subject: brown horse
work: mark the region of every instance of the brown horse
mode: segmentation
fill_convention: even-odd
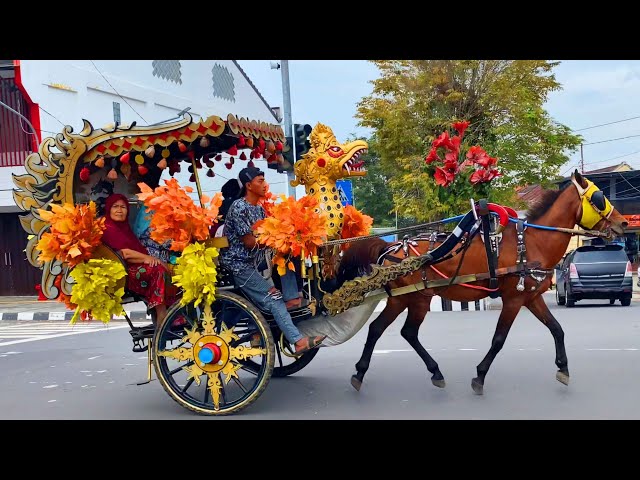
[[[526,306],[550,331],[554,339],[556,350],[557,380],[566,385],[570,382],[562,327],[550,312],[541,295],[551,286],[551,271],[566,252],[571,234],[528,227],[524,234],[527,263],[539,262],[538,271],[547,270],[547,274],[536,278],[526,275],[523,292],[517,290],[520,274],[499,276],[497,290],[501,295],[503,305],[489,351],[477,367],[477,376],[471,382],[475,393],[482,394],[485,378],[492,362],[503,346],[514,320],[522,306]],[[445,387],[445,381],[438,365],[418,340],[418,330],[430,308],[432,296],[437,295],[460,302],[472,302],[490,295],[489,280],[472,282],[472,286],[453,285],[417,291],[387,298],[386,307],[370,325],[366,343],[351,383],[358,391],[368,368],[375,345],[385,330],[404,310],[408,309],[407,319],[400,333],[421,357],[432,376],[431,381],[437,387]],[[577,224],[585,228],[622,234],[628,223],[610,204],[599,190],[576,171],[572,176],[572,182],[564,190],[546,190],[537,205],[528,210],[527,221],[537,225],[572,229]],[[449,259],[435,265],[440,274],[430,267],[399,278],[388,285],[390,289],[411,285],[422,285],[424,279],[433,280],[468,274],[488,272],[487,255],[480,235],[476,235],[471,241],[461,263],[462,251]],[[367,271],[389,243],[376,238],[353,243],[343,256],[338,269],[338,285]],[[513,267],[517,262],[517,231],[514,223],[509,223],[503,234],[499,249],[498,268]],[[423,254],[434,247],[428,241],[418,241],[413,254]],[[395,256],[404,259],[401,249]],[[390,265],[388,259],[383,265]]]

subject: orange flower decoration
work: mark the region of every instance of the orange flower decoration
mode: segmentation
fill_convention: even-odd
[[[258,204],[262,206],[265,210],[267,216],[273,216],[273,210],[275,206],[275,203],[278,197],[271,192],[267,184],[267,190],[265,196],[259,200]]]
[[[341,238],[349,238],[368,235],[370,233],[370,229],[373,223],[373,218],[360,212],[355,207],[348,205],[343,209],[344,215],[343,226],[341,234]],[[342,250],[346,250],[351,244],[347,243],[341,245]]]
[[[91,258],[91,254],[100,241],[106,227],[104,218],[96,219],[96,205],[93,201],[88,205],[80,204],[75,206],[68,203],[61,205],[51,204],[51,210],[37,209],[40,217],[51,224],[49,232],[43,234],[36,247],[41,252],[37,259],[41,261],[49,261],[56,259],[68,264],[71,268],[82,262]]]
[[[255,223],[253,227],[257,235],[258,243],[275,249],[277,253],[272,261],[278,266],[278,274],[286,274],[286,267],[294,269],[293,264],[287,259],[291,256],[300,256],[303,249],[306,255],[317,255],[317,247],[325,241],[327,234],[325,218],[317,211],[318,203],[315,198],[306,196],[296,201],[292,196],[279,203],[273,205],[272,216],[266,218]]]
[[[201,198],[204,208],[196,205],[188,194],[194,191],[191,187],[181,187],[175,179],[165,180],[166,185],[158,187],[154,190],[144,183],[138,183],[141,193],[137,194],[138,198],[143,201],[145,206],[154,211],[150,226],[152,239],[161,244],[171,239],[171,250],[182,251],[194,239],[202,241],[209,238],[209,228],[218,218],[218,212],[223,199],[220,192],[216,193],[212,199],[204,195]],[[210,205],[206,206],[209,201]]]

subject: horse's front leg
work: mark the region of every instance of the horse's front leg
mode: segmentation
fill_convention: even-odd
[[[400,299],[403,297],[392,297],[387,300],[387,305],[381,313],[370,325],[368,334],[361,358],[355,365],[357,372],[351,378],[351,383],[354,388],[359,391],[361,387],[364,376],[368,369],[370,364],[371,357],[377,342],[387,328],[407,306],[405,302]]]
[[[564,341],[564,333],[561,326],[549,310],[542,296],[538,295],[526,304],[529,309],[541,322],[547,326],[554,339],[556,350],[556,357],[555,362],[559,370],[556,374],[556,379],[565,385],[569,385],[569,380],[568,361]]]
[[[429,372],[433,374],[431,378],[432,384],[440,388],[445,388],[445,381],[437,363],[430,355],[420,342],[418,338],[418,331],[426,315],[430,309],[430,303],[433,296],[425,296],[419,292],[412,294],[408,294],[412,296],[408,310],[408,314],[406,322],[401,330],[401,334],[414,349],[424,362]]]
[[[503,296],[503,306],[493,338],[491,346],[488,352],[477,368],[477,377],[472,379],[472,388],[475,393],[479,395],[483,395],[484,380],[489,369],[498,352],[502,349],[514,320],[518,313],[522,305],[522,299],[518,298],[506,301]]]

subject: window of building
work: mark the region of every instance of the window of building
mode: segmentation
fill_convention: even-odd
[[[221,65],[216,63],[212,70],[212,77],[213,95],[230,101],[235,102],[235,95],[234,78],[227,68]]]
[[[121,124],[121,120],[120,103],[118,102],[113,102],[113,112],[114,122],[119,122],[117,123]]]
[[[0,167],[15,166],[22,166],[30,153],[36,151],[38,146],[37,138],[27,123],[13,112],[5,108],[0,108]],[[30,106],[15,83],[13,78],[0,78],[0,101],[18,112],[31,121]]]
[[[178,84],[182,84],[181,75],[181,66],[180,61],[176,60],[155,60],[152,62],[153,70],[153,75],[160,78],[177,83]]]

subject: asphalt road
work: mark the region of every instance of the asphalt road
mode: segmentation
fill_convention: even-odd
[[[360,392],[354,391],[349,381],[364,344],[367,327],[343,345],[322,349],[307,368],[288,378],[272,378],[266,390],[253,405],[236,415],[228,417],[205,417],[192,413],[175,403],[155,380],[143,387],[134,384],[146,376],[146,354],[133,353],[127,329],[119,325],[71,331],[60,326],[51,333],[53,322],[29,323],[30,332],[17,331],[25,324],[13,321],[0,326],[0,419],[273,419],[640,419],[640,375],[640,303],[634,300],[629,308],[602,301],[581,302],[573,309],[556,306],[552,293],[545,296],[564,330],[571,380],[568,387],[555,380],[554,343],[549,331],[526,310],[521,311],[502,350],[487,375],[483,397],[474,395],[469,384],[477,366],[489,348],[499,311],[467,312],[433,312],[428,315],[420,331],[420,340],[439,364],[447,383],[443,390],[432,386],[429,373],[419,357],[400,335],[404,314],[393,324],[377,344],[370,367]]]

